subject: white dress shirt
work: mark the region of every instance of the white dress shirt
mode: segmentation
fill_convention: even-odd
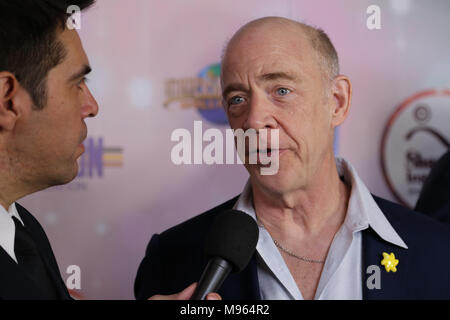
[[[320,278],[315,295],[314,300],[350,299],[355,300],[361,300],[363,287],[362,272],[362,235],[361,231],[370,227],[384,240],[401,247],[407,249],[406,245],[390,224],[351,164],[344,159],[336,158],[336,163],[339,174],[351,189],[347,212],[343,224],[337,232],[331,244]],[[257,253],[257,268],[261,298],[265,300],[303,300],[303,297],[285,262],[267,230],[260,226],[259,238],[256,249]],[[256,220],[256,216],[252,201],[251,183],[247,182],[244,190],[233,208],[242,211],[248,214]]]
[[[1,204],[0,207],[0,245],[9,255],[17,264],[17,259],[14,250],[15,228],[14,222],[12,218],[14,215],[24,226],[24,224],[17,211],[15,203],[12,203],[7,211]]]

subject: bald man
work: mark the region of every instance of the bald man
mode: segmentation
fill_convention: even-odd
[[[231,129],[279,130],[278,169],[275,175],[261,175],[262,163],[244,164],[251,177],[239,196],[209,211],[160,234],[153,235],[137,274],[135,292],[137,299],[144,299],[155,294],[167,294],[180,291],[199,278],[207,262],[202,252],[207,231],[219,212],[233,208],[242,211],[254,218],[260,228],[259,238],[255,253],[246,269],[227,278],[218,293],[225,299],[404,299],[450,298],[450,235],[443,226],[424,216],[372,195],[349,162],[341,158],[335,158],[333,151],[334,131],[348,116],[353,88],[349,78],[339,73],[338,56],[332,43],[324,32],[313,27],[283,18],[267,17],[250,22],[239,30],[228,44],[223,58],[221,79],[224,105]]]

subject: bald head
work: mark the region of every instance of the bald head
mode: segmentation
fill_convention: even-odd
[[[338,56],[336,51],[328,36],[324,31],[302,23],[281,17],[265,17],[249,22],[238,30],[226,46],[223,57],[222,62],[226,60],[228,52],[233,49],[235,45],[242,41],[255,40],[258,33],[265,35],[268,41],[275,38],[287,37],[293,41],[298,42],[299,46],[309,45],[314,57],[317,61],[322,72],[324,79],[331,80],[339,74],[339,65]]]

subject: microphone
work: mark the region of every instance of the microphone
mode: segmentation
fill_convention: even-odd
[[[232,272],[238,273],[242,271],[248,264],[255,250],[258,239],[259,231],[258,227],[254,219],[244,212],[237,210],[227,210],[217,216],[208,234],[205,246],[205,252],[209,261],[190,300],[205,300],[207,294],[213,292],[217,292],[228,275]]]

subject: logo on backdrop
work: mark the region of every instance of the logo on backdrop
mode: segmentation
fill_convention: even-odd
[[[165,97],[164,108],[177,103],[183,109],[195,108],[204,119],[216,124],[224,125],[228,124],[227,118],[222,106],[222,100],[220,82],[220,64],[213,64],[202,69],[196,77],[176,79],[168,79],[165,84]]]
[[[423,183],[427,177],[432,166],[445,152],[450,146],[450,127],[448,123],[450,116],[450,90],[431,90],[418,93],[407,99],[401,104],[390,118],[384,131],[381,147],[381,162],[383,173],[389,188],[396,198],[404,205],[413,208],[417,202]]]
[[[96,177],[101,178],[104,176],[104,167],[123,167],[123,149],[119,147],[105,147],[103,137],[97,138],[88,137],[84,142],[85,150],[84,154],[79,159],[79,167],[78,178],[94,178]]]

